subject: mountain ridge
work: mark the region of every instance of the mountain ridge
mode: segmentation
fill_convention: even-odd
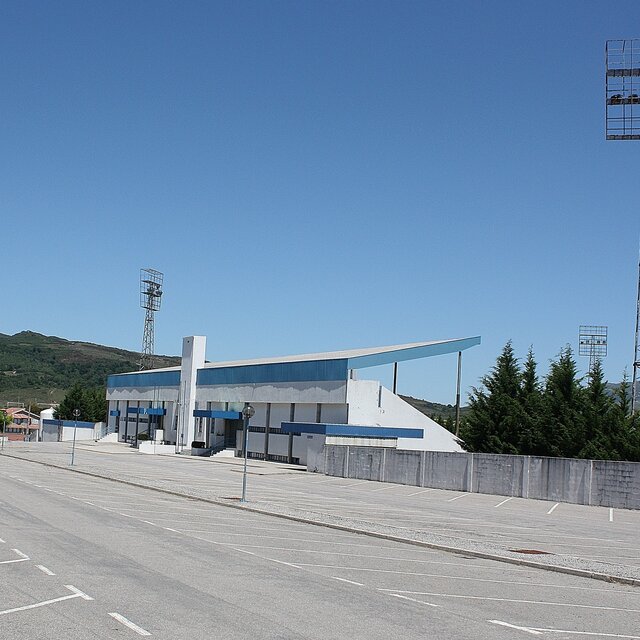
[[[56,336],[47,336],[27,329],[12,335],[0,333],[0,402],[18,402],[44,404],[59,402],[74,383],[81,382],[88,386],[105,386],[107,375],[138,370],[140,353],[114,347],[110,347],[90,342],[70,340]],[[180,357],[160,355],[156,357],[157,367],[175,366],[180,363]]]

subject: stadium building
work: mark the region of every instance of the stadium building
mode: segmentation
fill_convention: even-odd
[[[382,365],[394,365],[394,389],[398,362],[448,354],[457,354],[480,343],[480,337],[413,343],[401,345],[232,362],[205,362],[206,337],[201,336],[184,337],[181,366],[113,375],[108,377],[109,432],[117,432],[119,441],[138,445],[141,451],[152,453],[179,453],[187,449],[208,453],[229,449],[236,455],[242,452],[242,409],[250,404],[256,411],[249,421],[248,457],[305,464],[308,452],[331,443],[382,446],[413,450],[462,451],[459,439],[375,380],[358,379],[361,370]]]

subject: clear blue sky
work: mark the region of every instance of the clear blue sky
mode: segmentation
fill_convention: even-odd
[[[640,143],[604,141],[603,52],[606,38],[640,37],[640,3],[592,1],[256,2],[123,1],[35,2],[6,0],[0,4],[0,56],[2,66],[0,170],[2,334],[25,330],[139,350],[144,312],[138,307],[138,273],[141,266],[164,270],[166,294],[156,324],[157,351],[178,354],[184,334],[208,335],[208,359],[233,359],[480,335],[484,344],[465,353],[464,389],[478,382],[509,338],[522,357],[532,343],[542,369],[564,344],[576,345],[579,324],[609,324],[610,350],[604,369],[613,382],[632,361],[640,211]],[[400,366],[400,392],[445,402],[454,401],[455,356]]]

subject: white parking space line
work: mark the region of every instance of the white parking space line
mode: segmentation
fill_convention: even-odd
[[[397,485],[393,484],[391,485],[382,487],[382,488],[373,489],[370,493],[383,491],[391,489],[396,489],[405,487],[405,485]]]
[[[212,523],[200,523],[201,528],[196,529],[186,528],[181,528],[180,531],[198,533],[224,533],[209,529],[203,529],[202,526],[215,527],[219,527],[235,529],[242,525],[227,524],[211,522]],[[267,531],[288,533],[293,532],[289,529],[280,527],[258,527],[251,525],[251,531]],[[306,535],[316,535],[324,537],[327,537],[327,533],[319,531],[306,531]]]
[[[423,573],[417,574],[412,573],[409,575],[418,575],[433,578],[440,578],[446,580],[456,580],[487,583],[504,584],[529,587],[538,587],[546,589],[559,589],[563,591],[569,590],[586,591],[590,593],[597,592],[611,593],[611,589],[600,588],[589,585],[588,583],[583,586],[570,586],[565,584],[543,583],[524,581],[495,579],[466,576],[461,576]],[[419,595],[423,592],[393,588],[380,588],[377,590],[398,593],[418,594]],[[627,595],[636,596],[634,592],[621,592],[620,595]],[[459,565],[461,569],[478,565]],[[385,571],[378,569],[365,569],[371,571]]]
[[[249,555],[268,561],[298,569],[301,569],[301,566],[292,563],[271,558],[263,556],[254,552],[251,552],[244,549],[236,548],[232,547],[234,551],[240,552]]]
[[[469,595],[428,592],[410,592],[414,595],[422,595],[445,598],[478,600],[499,602],[525,604],[555,607],[576,608],[609,611],[618,611],[630,613],[640,613],[640,609],[629,609],[621,607],[611,607],[573,603],[516,599]]]
[[[85,600],[91,601],[95,599],[89,596],[85,593],[72,585],[64,585],[65,587],[74,593],[78,596]]]
[[[358,586],[364,586],[364,584],[343,578],[335,576],[331,576],[333,580],[334,579],[343,582]]]
[[[42,565],[36,565],[36,569],[37,568],[45,574],[49,576],[55,576],[56,574],[46,567]]]
[[[142,636],[150,636],[151,633],[127,619],[127,618],[116,612],[111,612],[107,614],[138,634]]]
[[[494,624],[522,631],[534,635],[542,635],[542,632],[533,629],[528,627],[514,625],[509,623],[497,620],[488,620],[488,622]]]
[[[494,508],[497,508],[503,505],[513,499],[514,498],[510,497],[506,499],[495,505],[494,504]]]
[[[555,505],[548,510],[547,515],[551,514],[559,505],[561,503],[556,503]]]
[[[609,522],[613,522],[613,508],[610,508],[609,511]]]
[[[469,493],[463,493],[459,495],[447,500],[447,502],[451,502],[459,499],[469,495]]]
[[[0,565],[17,563],[24,562],[28,561],[30,559],[26,558],[21,558],[17,559],[14,559],[10,560],[0,561]]]
[[[440,605],[435,604],[420,600],[397,594],[390,593],[389,595],[392,597],[417,603],[432,607],[439,607]]]
[[[405,497],[411,497],[422,494],[435,491],[435,489],[429,488],[430,489],[426,489],[409,494]]]
[[[41,607],[51,604],[77,598],[81,598],[87,600],[94,600],[83,592],[82,592],[71,585],[65,585],[66,588],[74,592],[72,594],[23,606],[5,610],[0,612],[0,616]]]
[[[2,544],[6,544],[6,541],[4,539],[0,538],[0,543]]]
[[[11,550],[16,553],[16,554],[22,558],[27,560],[30,559],[29,556],[25,554],[19,550],[15,548]]]
[[[542,635],[545,633],[553,633],[575,635],[617,638],[635,640],[640,640],[640,636],[632,635],[626,635],[609,633],[591,632],[568,630],[564,630],[548,628],[541,628],[518,626],[503,621],[495,620],[488,620],[488,622],[498,625],[526,632],[535,635]]]

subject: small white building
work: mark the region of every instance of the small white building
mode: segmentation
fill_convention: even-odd
[[[109,432],[117,431],[119,441],[137,443],[142,440],[160,440],[177,453],[192,446],[213,451],[231,447],[238,455],[242,448],[242,409],[249,404],[256,410],[249,422],[248,457],[305,464],[308,447],[316,447],[324,441],[391,446],[402,449],[449,451],[463,451],[455,436],[375,380],[358,380],[356,374],[359,370],[386,364],[393,365],[396,373],[398,362],[446,354],[457,354],[480,343],[479,337],[415,343],[383,347],[230,362],[205,363],[206,338],[200,335],[183,338],[182,366],[108,376],[107,399],[109,403]]]

